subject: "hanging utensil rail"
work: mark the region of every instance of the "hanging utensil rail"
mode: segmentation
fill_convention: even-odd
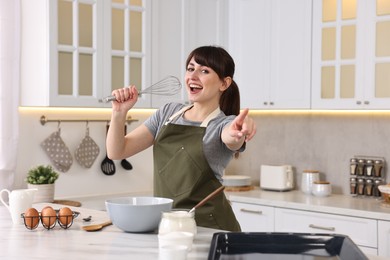
[[[45,115],[43,115],[40,117],[40,121],[41,125],[45,125],[46,123],[55,122],[59,123],[66,122],[108,122],[106,123],[110,122],[110,119],[51,119],[47,119]],[[134,119],[130,116],[126,118],[126,123],[129,123],[138,121],[138,119]]]

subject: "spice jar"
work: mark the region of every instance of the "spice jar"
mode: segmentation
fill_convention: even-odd
[[[357,175],[359,176],[363,176],[364,174],[365,168],[364,170],[365,166],[365,161],[364,159],[360,159],[358,160],[357,171]]]
[[[373,192],[373,180],[371,179],[366,179],[366,181],[364,189],[364,194],[367,196],[372,196]]]
[[[370,177],[373,176],[373,164],[374,164],[372,160],[368,160],[366,161],[365,170],[365,175]]]
[[[350,178],[350,194],[356,194],[357,192],[357,183],[356,178]]]
[[[374,176],[377,177],[382,177],[383,161],[381,160],[375,160],[374,165]]]
[[[357,180],[357,194],[360,195],[364,195],[364,179],[360,178],[358,179]]]
[[[351,158],[350,161],[350,175],[356,175],[357,163],[357,162],[356,158]]]
[[[184,209],[174,209],[174,210],[167,212],[163,212],[159,227],[159,234],[166,234],[166,233],[178,231],[189,232],[195,235],[196,235],[197,231],[196,222],[195,223],[194,213]]]
[[[382,180],[378,179],[377,178],[374,182],[373,192],[373,196],[377,197],[381,197],[381,193],[378,187],[381,185],[382,185]]]

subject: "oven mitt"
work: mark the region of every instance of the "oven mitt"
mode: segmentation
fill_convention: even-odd
[[[75,152],[75,158],[78,163],[82,166],[86,168],[90,168],[94,162],[98,155],[100,151],[99,147],[96,143],[89,135],[89,128],[87,128],[86,133],[86,135],[79,145]]]
[[[59,171],[63,172],[67,172],[70,168],[73,162],[73,159],[71,154],[68,148],[65,144],[60,136],[60,128],[59,130],[50,135],[50,136],[41,143],[41,146],[50,159],[55,168]]]

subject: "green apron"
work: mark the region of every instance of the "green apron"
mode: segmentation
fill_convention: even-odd
[[[203,139],[208,122],[220,113],[219,108],[208,116],[200,127],[196,126],[180,125],[169,123],[175,118],[182,115],[189,107],[185,107],[170,118],[162,128],[156,139],[153,150],[154,154],[154,196],[172,198],[174,201],[173,208],[186,209],[190,209],[209,194],[222,185],[215,176],[204,155],[203,148]],[[224,193],[222,192],[195,211],[195,218],[197,225],[212,228],[231,231],[240,231],[240,226]]]

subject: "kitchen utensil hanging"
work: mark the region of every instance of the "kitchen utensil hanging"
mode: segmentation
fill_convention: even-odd
[[[63,172],[67,172],[70,168],[73,163],[73,159],[68,147],[66,145],[60,136],[61,132],[60,123],[59,121],[57,131],[53,133],[41,143],[41,146],[50,159],[55,168],[59,171]]]
[[[90,168],[93,164],[99,154],[100,150],[98,145],[96,143],[90,136],[89,133],[89,129],[88,122],[87,120],[86,127],[86,131],[85,136],[77,148],[75,152],[75,158],[78,163],[82,166],[86,168]]]
[[[111,175],[115,174],[116,170],[115,164],[114,161],[109,158],[108,159],[107,151],[105,157],[101,163],[101,168],[102,172],[106,175]],[[107,124],[106,127],[106,132],[108,132],[109,126],[109,124]]]
[[[168,76],[155,83],[149,87],[145,89],[138,92],[139,95],[146,94],[157,95],[170,96],[174,95],[178,93],[182,86],[179,79],[177,77],[173,76]],[[115,96],[109,96],[102,99],[99,99],[99,102],[103,102],[106,103],[115,100]]]
[[[132,164],[128,161],[126,159],[122,159],[121,162],[121,166],[126,170],[132,170],[133,168]],[[127,132],[127,126],[125,123],[124,129],[124,133],[126,136]]]

